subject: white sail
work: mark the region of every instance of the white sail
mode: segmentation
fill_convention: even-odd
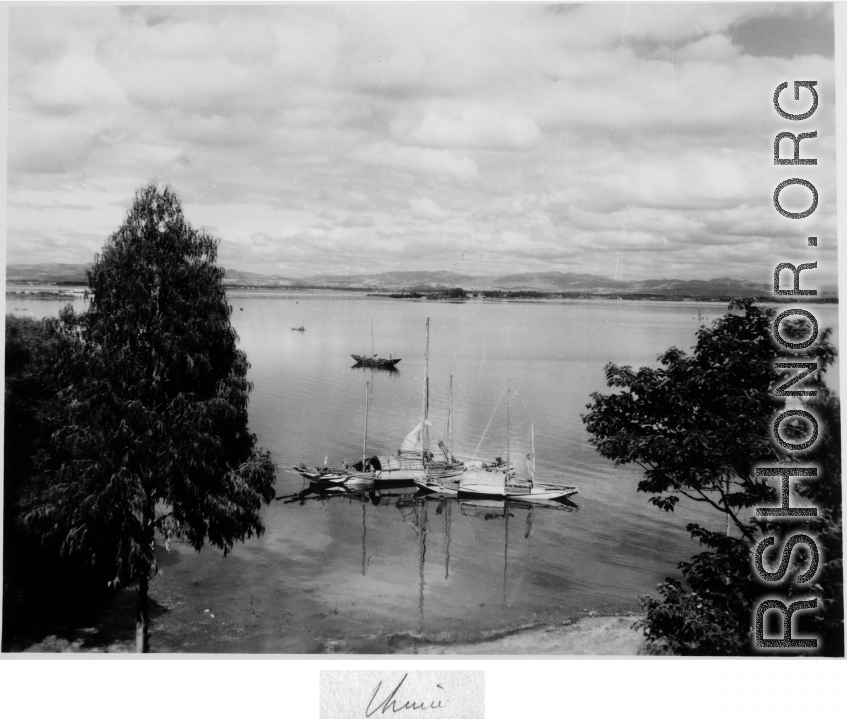
[[[399,450],[401,454],[421,454],[423,450],[422,429],[424,422],[420,421],[415,427],[404,439]],[[426,421],[426,426],[431,426],[432,422]]]

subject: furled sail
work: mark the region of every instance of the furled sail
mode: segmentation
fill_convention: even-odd
[[[400,454],[422,454],[423,447],[422,440],[422,428],[423,422],[419,422],[415,427],[404,439],[399,450]],[[426,426],[431,426],[432,422],[426,421]]]

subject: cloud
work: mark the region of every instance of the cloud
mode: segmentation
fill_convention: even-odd
[[[477,176],[478,172],[476,163],[468,157],[458,156],[448,151],[416,147],[400,146],[390,141],[384,141],[364,149],[360,154],[361,159],[366,163],[382,164],[406,170],[430,173],[444,177],[451,177],[460,181],[469,180]]]
[[[448,216],[448,213],[431,200],[426,198],[410,198],[409,203],[413,217],[419,218],[436,219],[440,219]]]
[[[541,141],[541,132],[533,120],[515,113],[502,113],[491,107],[478,105],[462,107],[455,115],[434,110],[428,111],[418,125],[408,133],[408,140],[420,145],[432,147],[479,148],[492,149],[527,149],[535,146]],[[395,134],[403,133],[399,123],[394,123]]]
[[[106,68],[91,57],[74,53],[61,58],[57,63],[41,67],[34,74],[33,81],[30,87],[30,94],[35,105],[53,112],[77,112],[93,105],[116,105],[126,102],[123,89]]]
[[[355,213],[350,215],[339,223],[341,227],[374,227],[374,220],[372,216],[364,213]]]
[[[370,271],[408,266],[444,270],[462,259],[462,271],[485,273],[554,269],[648,277],[704,278],[734,274],[767,280],[776,255],[795,262],[811,254],[802,241],[807,234],[819,234],[820,275],[834,275],[835,210],[833,60],[828,56],[833,12],[826,4],[692,3],[551,5],[415,4],[255,6],[16,6],[10,9],[9,72],[8,261],[60,254],[64,261],[85,262],[121,220],[136,188],[150,180],[173,184],[193,225],[217,228],[227,266],[261,272]],[[804,145],[820,162],[802,170],[820,192],[821,204],[811,220],[795,225],[773,211],[772,189],[790,174],[770,161],[772,137],[786,127],[770,102],[776,84],[802,77],[818,78],[821,105],[804,129],[819,135]],[[785,108],[805,106],[783,92]],[[786,190],[785,203],[802,203]]]

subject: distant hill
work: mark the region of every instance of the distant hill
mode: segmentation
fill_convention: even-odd
[[[281,283],[290,283],[296,281],[288,277],[263,275],[259,273],[226,268],[224,282],[264,282],[270,280],[277,281]]]
[[[291,287],[320,287],[340,289],[371,289],[377,291],[405,291],[432,292],[457,287],[473,291],[490,290],[558,292],[621,295],[644,294],[668,296],[685,296],[711,298],[733,296],[769,296],[772,292],[771,286],[734,278],[724,277],[707,280],[652,279],[640,281],[617,280],[603,276],[583,273],[567,273],[556,271],[508,274],[498,277],[474,276],[443,271],[395,271],[383,273],[348,275],[317,274],[299,278],[277,275],[270,275],[227,268],[224,283],[234,287],[267,286]],[[9,265],[6,269],[7,283],[65,284],[86,282],[85,272],[91,265],[55,264],[38,265]],[[821,287],[820,294],[821,298],[837,296],[837,287]]]
[[[6,265],[6,283],[44,283],[49,284],[77,282],[81,284],[87,284],[86,270],[90,269],[91,264],[46,264],[40,265],[21,264],[17,265]]]

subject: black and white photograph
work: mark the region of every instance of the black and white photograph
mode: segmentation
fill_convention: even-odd
[[[8,4],[7,28],[5,367],[2,564],[2,654],[7,657],[120,655],[387,658],[396,697],[368,684],[359,692],[385,715],[435,714],[444,688],[425,677],[403,688],[404,658],[626,657],[632,667],[661,657],[844,658],[837,182],[837,87],[846,63],[832,3],[543,3],[331,2],[275,4]]]

